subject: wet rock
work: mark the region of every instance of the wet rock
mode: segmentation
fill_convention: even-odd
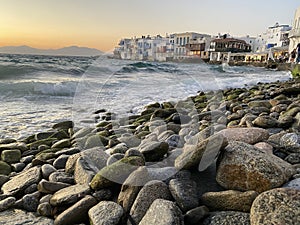
[[[88,185],[72,185],[74,186],[67,187],[58,191],[54,194],[50,200],[50,204],[53,206],[58,206],[72,204],[76,202],[80,199],[84,197],[86,195],[90,193],[90,189]]]
[[[119,222],[124,213],[124,212],[121,206],[114,202],[108,201],[102,201],[90,209],[88,212],[91,224],[98,225],[104,224],[107,225],[117,225]]]
[[[250,215],[251,225],[284,224],[290,225],[299,223],[300,215],[300,210],[299,212],[300,204],[300,190],[285,188],[277,188],[264,192],[257,197],[254,201],[252,206]]]
[[[11,164],[11,167],[14,172],[18,173],[22,171],[23,171],[23,169],[27,166],[23,163],[13,163],[15,164]]]
[[[188,211],[184,216],[184,218],[185,224],[189,224],[193,225],[200,224],[200,221],[209,214],[209,209],[205,206],[201,206],[199,207],[198,207]]]
[[[249,213],[240,212],[232,211],[219,211],[221,212],[216,212],[210,213],[210,215],[203,220],[202,225],[218,225],[216,224],[225,225],[250,225],[250,218]]]
[[[253,128],[233,128],[225,129],[219,132],[221,134],[225,137],[226,137],[229,142],[232,141],[239,141],[251,144],[254,144],[268,139],[269,135],[269,133],[266,129],[251,127]]]
[[[14,142],[12,143],[4,144],[0,144],[0,151],[7,150],[11,150],[16,149],[21,151],[22,152],[27,150],[27,147],[25,143],[21,142]]]
[[[74,178],[71,174],[63,172],[62,172],[56,171],[58,172],[53,172],[49,177],[49,181],[52,182],[60,182],[70,184],[74,184]]]
[[[224,148],[227,144],[227,139],[221,134],[216,134],[211,136],[203,141],[201,141],[195,145],[188,145],[184,147],[184,151],[175,161],[175,167],[179,169],[190,169],[196,167],[201,171],[206,169],[215,159],[219,153],[220,149]]]
[[[88,212],[91,208],[97,204],[97,200],[93,197],[91,196],[87,196],[82,199],[66,210],[64,211],[55,218],[54,224],[57,225],[76,224],[82,223],[88,221]]]
[[[172,195],[178,205],[183,212],[187,212],[187,211],[197,207],[199,203],[197,192],[197,186],[196,182],[193,181],[188,179],[172,179],[169,183],[169,188]]]
[[[214,192],[208,192],[201,196],[201,202],[205,205],[212,211],[235,211],[250,212],[251,205],[254,200],[258,195],[258,193],[254,191],[251,191],[243,192],[231,190],[226,190],[228,191]]]
[[[71,144],[70,139],[63,139],[58,141],[52,145],[52,148],[67,148],[71,146]]]
[[[1,156],[1,160],[11,164],[12,163],[16,163],[20,161],[21,157],[21,151],[16,149],[17,150],[6,150],[2,151]]]
[[[183,225],[184,223],[183,217],[182,213],[176,204],[176,203],[167,200],[161,199],[156,199],[151,205],[144,216],[139,224],[140,225],[147,225],[151,224],[162,225]]]
[[[30,169],[21,173],[21,174],[15,176],[10,180],[3,185],[1,189],[5,195],[6,194],[15,195],[20,193],[29,186],[33,184],[37,184],[40,181],[41,177],[41,172],[39,167],[34,167]]]
[[[11,172],[11,166],[5,162],[1,161],[0,162],[0,174],[3,175],[9,175]]]
[[[94,192],[92,195],[98,202],[102,201],[109,200],[112,198],[112,191],[108,189],[101,189],[99,190]]]
[[[37,225],[35,224],[42,225],[53,225],[53,220],[48,218],[42,217],[38,217],[33,214],[34,213],[30,213],[20,210],[15,209],[13,210],[8,210],[1,213],[0,214],[0,224],[11,225],[17,225],[15,224],[22,225]]]
[[[287,181],[295,172],[293,168],[290,164],[275,156],[266,153],[258,149],[251,145],[241,142],[231,142],[226,148],[219,160],[220,162],[217,171],[216,181],[222,186],[227,189],[239,190],[241,191],[254,190],[258,192],[262,192],[277,187],[279,187]]]
[[[133,157],[124,158],[110,165],[105,167],[98,172],[93,178],[90,184],[91,188],[94,190],[98,190],[102,188],[105,188],[110,187],[116,183],[121,184],[122,184],[129,175],[131,173],[139,167],[144,165],[144,161],[141,157],[131,156]]]
[[[57,171],[56,168],[55,169],[52,165],[48,164],[44,164],[41,168],[42,176],[44,179],[48,179],[49,177],[53,172]]]
[[[59,157],[54,160],[53,165],[56,169],[64,169],[67,161],[69,157],[69,155],[60,155]]]
[[[0,201],[0,212],[4,211],[10,208],[12,208],[16,201],[17,200],[13,197],[7,197],[9,198],[5,198],[5,199]]]
[[[74,123],[71,121],[63,121],[58,123],[57,123],[52,126],[53,129],[60,130],[69,130],[67,129],[72,128],[74,127]]]
[[[41,180],[38,185],[38,188],[39,192],[48,194],[52,194],[60,190],[61,189],[65,188],[70,186],[70,184],[63,183],[59,182],[52,182],[45,180]]]
[[[171,200],[172,198],[169,190],[167,185],[161,181],[150,181],[141,189],[136,198],[134,202],[130,211],[130,214],[133,220],[138,224],[144,216],[151,205],[154,201],[154,200],[159,199]]]
[[[158,142],[150,141],[152,142],[148,142],[141,146],[140,146],[139,150],[144,156],[147,162],[154,162],[159,160],[168,152],[169,146],[166,142]]]

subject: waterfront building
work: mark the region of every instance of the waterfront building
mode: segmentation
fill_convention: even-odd
[[[191,40],[195,40],[203,38],[209,38],[210,36],[211,35],[197,33],[193,32],[187,32],[183,33],[177,33],[173,34],[174,44],[174,58],[175,60],[179,60],[187,58],[187,50],[186,45],[188,45],[189,44]]]
[[[195,39],[190,40],[190,42],[185,46],[186,48],[187,54],[186,54],[188,58],[195,59],[208,60],[209,58],[209,50],[210,46],[211,38],[208,34],[207,36],[203,36]]]
[[[263,34],[261,34],[257,37],[256,44],[257,44],[256,48],[254,52],[265,52],[269,49],[274,47],[279,48],[277,47],[284,48],[288,48],[289,44],[289,33],[292,28],[291,26],[287,25],[281,25],[277,22],[274,26],[270,26]]]
[[[289,52],[292,52],[296,47],[299,42],[300,44],[300,7],[296,10],[293,23],[292,28],[289,34],[290,45],[289,46]]]

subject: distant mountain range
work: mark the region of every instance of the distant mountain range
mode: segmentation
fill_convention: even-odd
[[[0,47],[0,53],[11,54],[27,54],[42,55],[46,55],[75,56],[95,56],[103,54],[103,52],[97,49],[91,48],[74,46],[66,47],[58,49],[41,49],[33,48],[29,46],[3,46],[5,47]]]

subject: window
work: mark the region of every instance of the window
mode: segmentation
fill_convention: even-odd
[[[180,37],[180,45],[182,45],[182,37]]]
[[[176,38],[176,44],[179,44],[179,38]]]
[[[191,38],[187,37],[187,42],[188,44],[190,40],[189,39]]]
[[[186,43],[186,37],[184,37],[183,41],[183,45],[187,44]]]

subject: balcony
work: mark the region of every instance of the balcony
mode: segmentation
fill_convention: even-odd
[[[296,37],[300,37],[300,28],[296,28],[298,29],[292,29],[289,33],[289,38]]]

